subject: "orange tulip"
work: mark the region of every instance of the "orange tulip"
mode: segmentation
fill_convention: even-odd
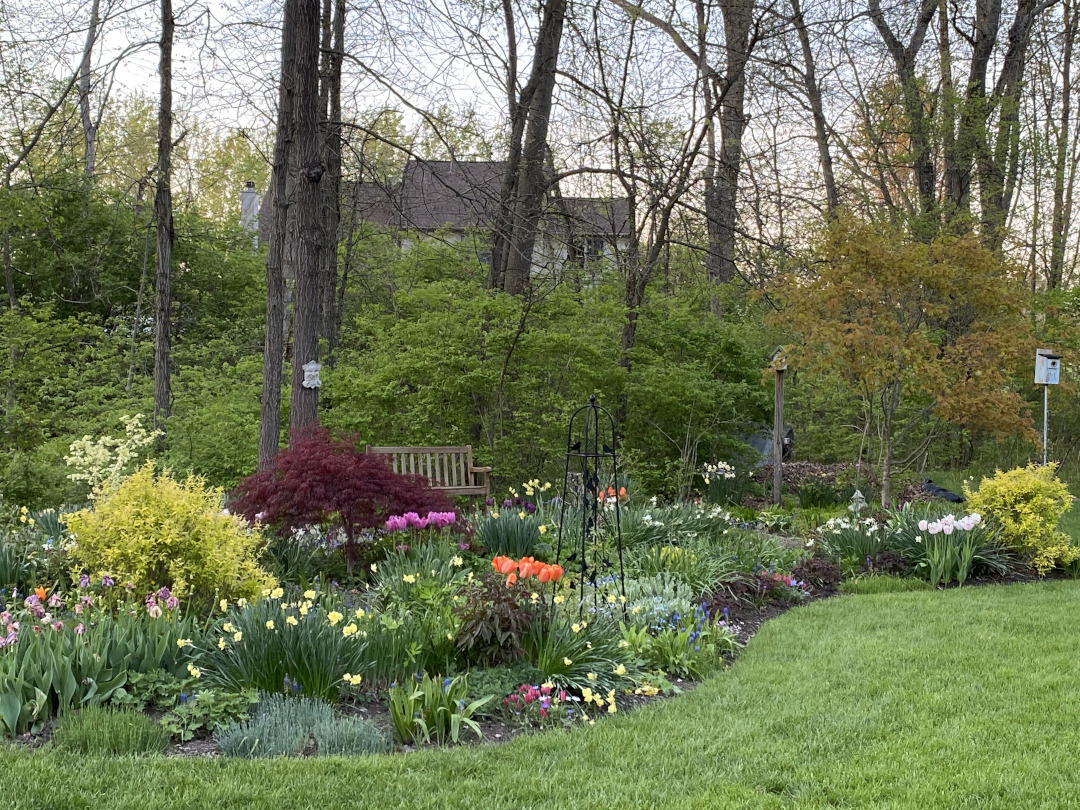
[[[34,591],[35,594],[41,602],[45,601],[47,597],[47,589],[42,586],[37,586]]]
[[[626,487],[620,487],[619,491],[618,496],[620,500],[624,500],[627,496]]]
[[[519,565],[513,560],[504,556],[500,561],[498,569],[501,574],[509,574],[515,570]]]
[[[515,573],[511,573],[507,576],[506,583],[506,587],[509,588],[517,582],[517,577]]]
[[[519,564],[519,572],[522,579],[525,579],[533,575],[536,571],[537,565],[524,559]]]
[[[550,581],[552,571],[552,567],[548,565],[544,565],[537,574],[538,579],[541,584],[545,584]]]
[[[556,564],[550,566],[551,573],[550,574],[550,582],[557,582],[563,575],[563,568]]]

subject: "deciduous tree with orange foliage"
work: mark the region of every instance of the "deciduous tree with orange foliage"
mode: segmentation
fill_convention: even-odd
[[[877,412],[881,444],[882,504],[889,504],[895,451],[919,424],[931,416],[973,429],[984,429],[996,436],[1033,433],[1030,413],[1018,393],[1011,389],[1011,373],[1032,346],[1024,314],[1025,290],[999,256],[981,246],[974,235],[941,235],[928,244],[915,240],[894,226],[867,223],[843,216],[829,226],[816,249],[810,274],[789,274],[777,280],[774,291],[780,307],[773,321],[788,328],[797,338],[787,353],[790,367],[840,374],[857,389],[869,414]]]

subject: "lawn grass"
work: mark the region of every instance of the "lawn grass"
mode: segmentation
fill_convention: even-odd
[[[507,745],[355,759],[247,761],[78,757],[54,751],[0,750],[0,795],[11,810],[86,808],[215,808],[423,808],[483,810],[530,808],[774,808],[797,807],[1004,808],[1069,807],[1080,801],[1080,637],[1073,621],[1080,611],[1080,584],[1072,581],[846,597],[814,603],[766,624],[733,666],[689,694],[586,728],[519,738]]]

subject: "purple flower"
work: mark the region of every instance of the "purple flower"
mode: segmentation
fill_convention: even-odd
[[[102,579],[102,587],[107,588],[111,587],[115,585],[115,581],[113,577],[106,575]]]
[[[501,505],[505,508],[510,508],[514,505],[512,499],[505,499]]]
[[[88,575],[84,573],[80,576],[79,581],[79,588],[84,589],[89,587],[90,580]]]
[[[166,601],[166,608],[170,610],[175,610],[179,606],[179,602],[178,598],[174,596],[170,596]]]
[[[57,621],[52,625],[52,629],[57,632],[62,631],[64,627],[63,621]]]
[[[388,532],[392,532],[404,530],[409,526],[406,517],[395,515],[387,519],[386,524],[386,528]]]
[[[81,622],[75,626],[73,630],[76,635],[84,635],[86,627]]]
[[[491,507],[489,506],[494,506],[494,498],[487,498],[485,501],[485,505]]]
[[[57,593],[53,593],[49,598],[47,603],[49,607],[54,608],[58,607],[62,605],[62,601],[61,597]]]
[[[162,586],[156,593],[157,598],[162,601],[167,600],[171,594],[170,589],[166,586]]]

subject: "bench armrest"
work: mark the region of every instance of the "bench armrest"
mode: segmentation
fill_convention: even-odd
[[[482,472],[485,473],[490,473],[492,469],[490,466],[478,467],[475,466],[470,468],[470,471],[478,473]]]

